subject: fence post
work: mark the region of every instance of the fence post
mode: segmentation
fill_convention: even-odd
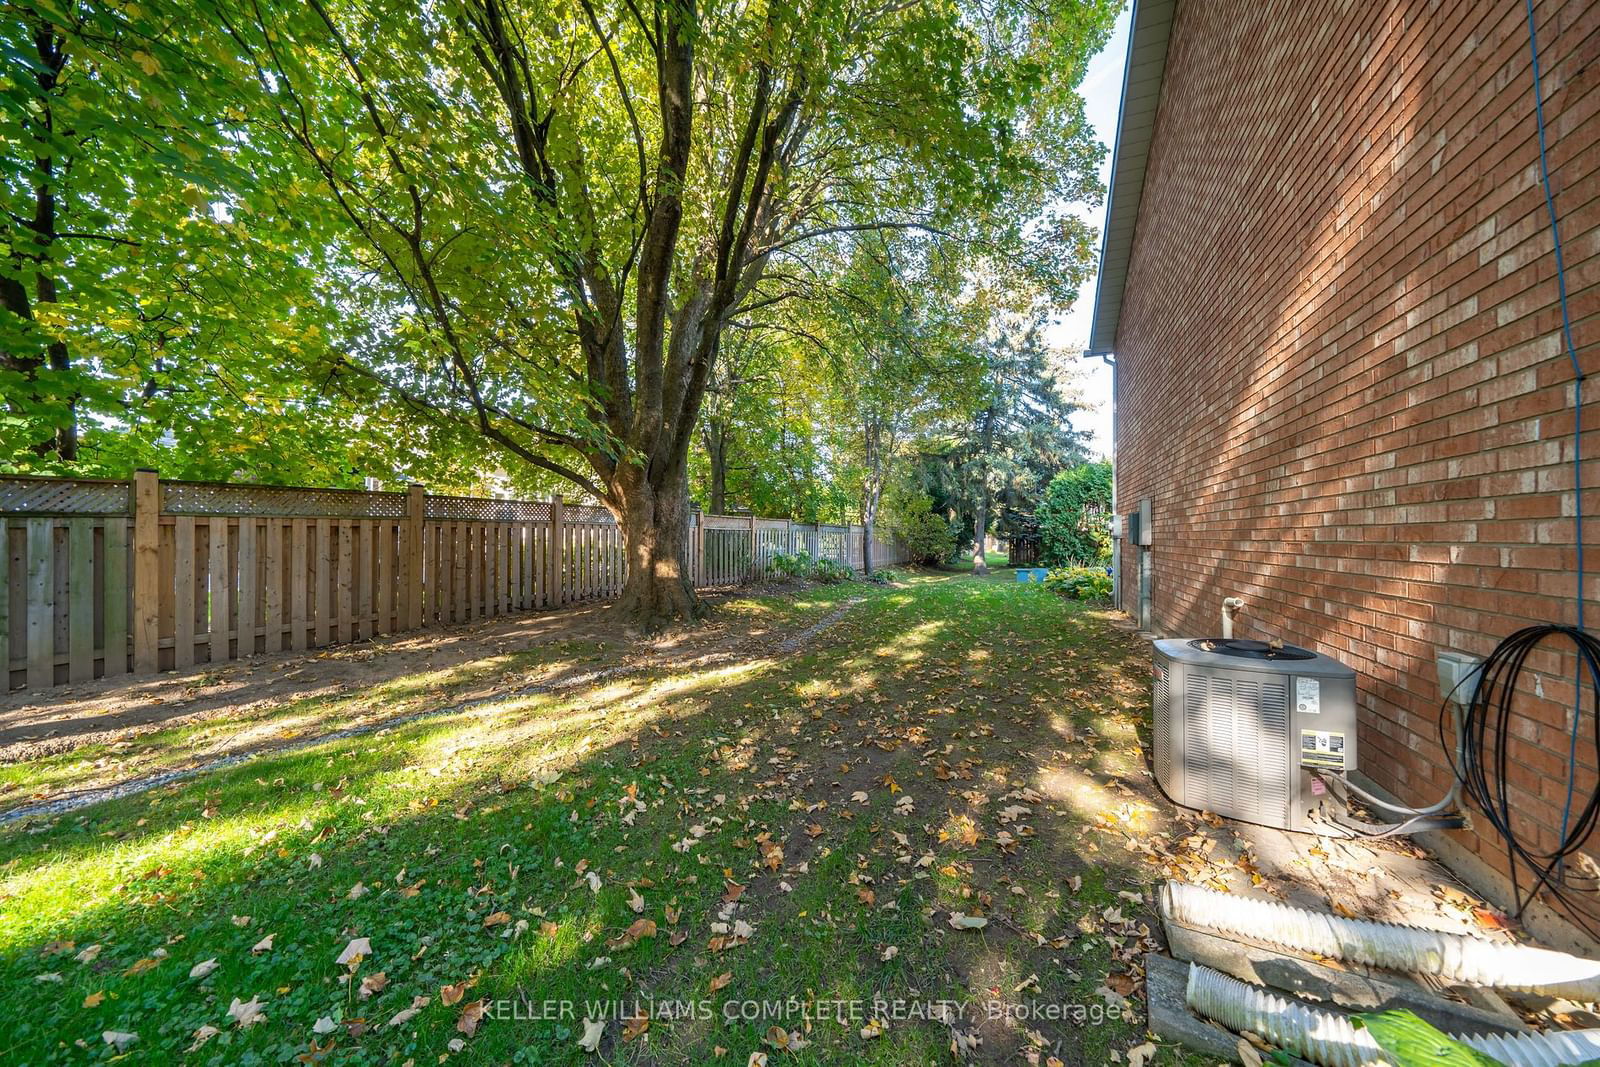
[[[424,622],[423,598],[424,525],[426,506],[426,494],[423,485],[413,482],[408,488],[407,513],[407,552],[406,571],[408,616],[406,621],[407,629],[420,629]]]
[[[752,509],[749,519],[749,529],[751,548],[749,560],[747,579],[753,581],[758,577],[758,542],[757,519]]]
[[[157,472],[142,468],[134,474],[134,526],[133,637],[134,669],[135,673],[156,673],[159,667],[159,620],[160,578],[159,525],[160,492]]]
[[[696,587],[706,579],[705,570],[705,514],[700,508],[696,507],[693,546],[694,576],[693,581]]]
[[[556,495],[551,499],[551,550],[549,556],[550,582],[550,602],[552,606],[560,606],[565,603],[564,574],[564,502],[562,496]]]

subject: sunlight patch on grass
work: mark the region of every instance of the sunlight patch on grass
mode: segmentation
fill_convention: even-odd
[[[313,795],[260,813],[185,823],[165,834],[101,846],[89,855],[76,855],[0,880],[0,899],[6,903],[0,914],[0,951],[11,950],[41,939],[65,922],[94,928],[98,913],[124,906],[123,896],[131,889],[136,899],[140,881],[165,884],[173,876],[199,882],[209,869],[248,859],[252,853],[272,847],[268,835],[309,818],[323,806],[324,798]]]

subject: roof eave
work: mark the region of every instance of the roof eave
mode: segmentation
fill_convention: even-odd
[[[1089,348],[1094,351],[1109,351],[1115,348],[1122,302],[1150,148],[1155,126],[1176,0],[1134,0],[1108,195],[1106,222],[1102,240]]]

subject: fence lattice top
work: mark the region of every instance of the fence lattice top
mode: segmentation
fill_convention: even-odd
[[[429,519],[440,520],[505,522],[550,522],[551,508],[548,502],[429,495],[425,501],[424,516]]]
[[[124,515],[130,512],[130,486],[128,482],[78,479],[36,478],[12,476],[0,478],[0,513],[43,515],[60,514],[91,515]]]
[[[567,505],[564,509],[563,515],[567,522],[606,525],[615,524],[615,519],[608,510],[602,507],[579,505]]]
[[[403,493],[332,489],[163,481],[161,485],[161,508],[165,513],[174,515],[327,517],[332,518],[404,518],[407,514],[407,496]]]

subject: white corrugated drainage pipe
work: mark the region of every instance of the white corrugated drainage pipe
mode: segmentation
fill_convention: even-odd
[[[1187,1004],[1193,1011],[1236,1032],[1249,1031],[1321,1067],[1374,1067],[1391,1063],[1366,1029],[1356,1029],[1345,1014],[1317,1009],[1299,1001],[1274,995],[1259,987],[1192,963],[1186,993]],[[1507,1035],[1450,1035],[1509,1067],[1557,1067],[1582,1063],[1600,1056],[1600,1029]]]
[[[1436,975],[1447,980],[1477,986],[1559,996],[1585,1002],[1600,1000],[1600,962],[1536,947],[1492,942],[1474,937],[1390,923],[1350,919],[1170,881],[1161,890],[1164,914],[1183,925],[1227,932],[1278,946],[1401,972]]]

